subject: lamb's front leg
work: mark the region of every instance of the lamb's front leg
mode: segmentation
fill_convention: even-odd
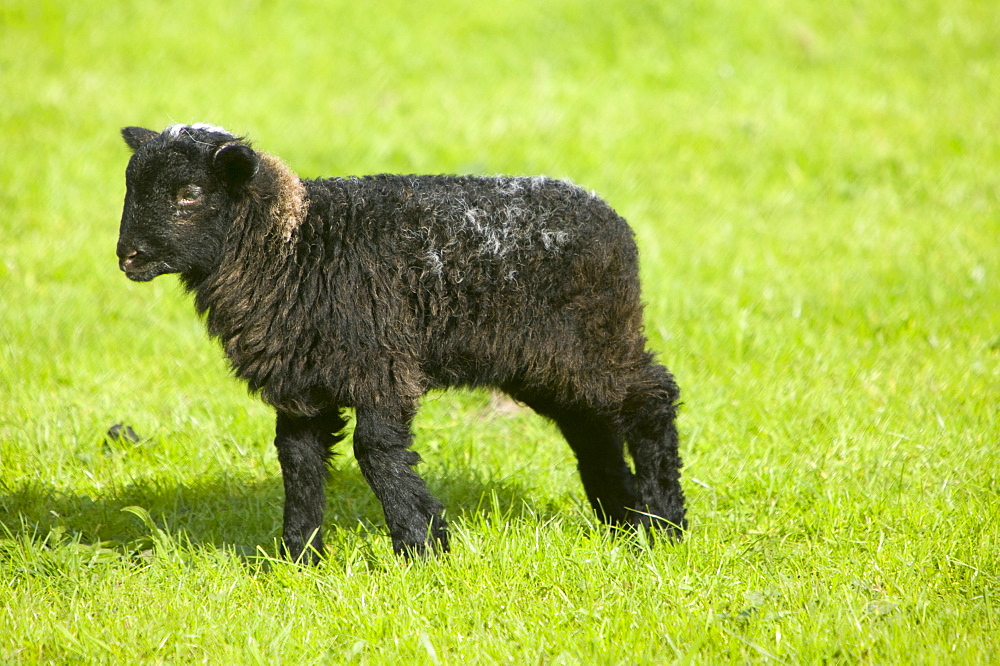
[[[411,423],[414,411],[410,409],[374,409],[358,407],[356,415],[356,426],[353,436],[355,455],[362,473],[382,505],[395,552],[406,556],[425,555],[432,551],[446,552],[449,548],[446,524],[441,515],[443,508],[439,501],[431,495],[424,481],[411,468],[420,462],[420,456],[409,448],[412,442]]]
[[[281,467],[285,492],[283,539],[286,555],[294,561],[317,563],[323,548],[321,531],[325,501],[326,463],[331,454],[331,447],[343,438],[341,431],[347,423],[337,409],[314,417],[295,417],[279,413],[277,417],[275,442]]]

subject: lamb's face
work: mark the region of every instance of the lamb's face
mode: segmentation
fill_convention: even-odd
[[[256,154],[247,146],[231,135],[215,128],[208,132],[201,126],[174,126],[161,134],[137,128],[126,128],[122,133],[134,152],[126,170],[126,193],[117,249],[120,269],[133,281],[147,281],[166,273],[176,273],[195,279],[208,273],[218,261],[234,209],[242,189],[253,175],[256,165]]]

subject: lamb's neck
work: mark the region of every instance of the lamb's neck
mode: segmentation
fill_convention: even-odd
[[[288,292],[278,287],[287,284],[287,274],[295,259],[296,244],[309,207],[307,191],[301,180],[277,158],[261,153],[258,171],[234,218],[222,255],[212,272],[187,285],[195,294],[195,303],[199,312],[206,314],[209,331],[221,340],[231,360],[238,366],[246,357],[254,355],[268,326],[283,311]]]
[[[265,153],[261,153],[258,173],[254,180],[252,203],[253,208],[263,207],[255,211],[263,220],[253,220],[258,223],[263,221],[268,228],[268,235],[274,234],[281,242],[290,243],[297,233],[308,213],[309,203],[306,189],[299,177],[278,158]]]

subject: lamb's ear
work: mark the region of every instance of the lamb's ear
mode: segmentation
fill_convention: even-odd
[[[216,173],[231,191],[235,192],[247,184],[256,173],[258,167],[259,159],[255,151],[247,145],[240,143],[230,143],[222,146],[217,150],[213,158],[213,166]]]
[[[143,144],[159,134],[155,131],[139,127],[130,126],[122,128],[121,133],[127,145],[131,148],[133,152],[137,150]]]

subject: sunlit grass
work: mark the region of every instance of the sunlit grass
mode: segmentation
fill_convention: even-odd
[[[225,2],[219,3],[14,2],[0,12],[0,662],[562,663],[994,663],[998,660],[1000,363],[1000,104],[1000,10],[988,2],[852,3],[599,2],[379,4]],[[682,435],[691,532],[684,545],[647,547],[611,537],[595,523],[579,486],[571,453],[553,428],[528,412],[498,413],[484,392],[428,396],[416,425],[421,472],[446,506],[454,532],[451,556],[411,565],[394,558],[378,507],[345,445],[330,478],[324,564],[304,571],[272,559],[281,522],[282,486],[271,444],[274,417],[235,381],[173,277],[132,285],[117,272],[114,251],[127,156],[117,128],[137,124],[160,128],[176,121],[218,123],[244,134],[306,176],[381,172],[546,173],[595,189],[632,222],[641,248],[648,336],[683,388]],[[105,433],[116,422],[132,425],[140,441],[108,441]]]

